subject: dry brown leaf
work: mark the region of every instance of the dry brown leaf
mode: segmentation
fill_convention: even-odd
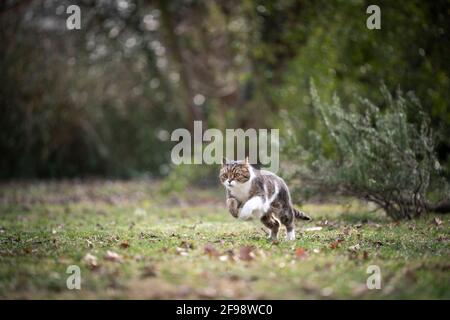
[[[363,259],[366,260],[369,258],[369,253],[367,251],[363,251]]]
[[[381,241],[375,241],[374,243],[377,248],[381,247],[383,244]]]
[[[351,228],[349,227],[345,227],[343,230],[343,234],[345,235],[349,235],[351,232]]]
[[[244,246],[240,248],[239,253],[239,259],[245,261],[249,261],[254,259],[255,257],[255,255],[253,251],[253,248],[249,246]]]
[[[123,257],[117,253],[109,250],[106,253],[105,258],[106,260],[114,262],[123,262]]]
[[[303,248],[297,248],[295,251],[295,255],[297,259],[303,259],[307,257],[308,255],[307,250]]]
[[[129,248],[130,245],[128,241],[123,241],[125,242],[120,243],[120,247],[123,249]]]
[[[340,244],[343,240],[341,239],[337,239],[337,240],[331,243],[330,246],[331,249],[336,249]]]
[[[84,262],[91,268],[97,268],[98,266],[98,264],[97,257],[89,253],[87,253],[83,259]]]
[[[180,242],[179,247],[187,249],[194,249],[194,245],[192,243],[185,241],[181,241],[181,244]]]
[[[215,257],[219,256],[219,253],[212,243],[207,243],[204,248],[204,253],[211,257]]]
[[[231,249],[228,249],[224,254],[228,256],[228,260],[232,261],[236,261],[237,259],[235,252]]]

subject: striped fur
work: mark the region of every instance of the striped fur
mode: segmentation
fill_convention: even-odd
[[[227,206],[231,214],[236,218],[243,220],[247,220],[253,218],[259,218],[264,225],[270,229],[270,238],[276,241],[280,224],[282,224],[286,227],[288,240],[295,240],[295,219],[306,220],[311,220],[305,213],[294,208],[288,188],[283,179],[273,173],[266,170],[259,170],[251,166],[247,159],[244,161],[228,161],[224,160],[219,176],[220,180],[225,187],[227,192]]]

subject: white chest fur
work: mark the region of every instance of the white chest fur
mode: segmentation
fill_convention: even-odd
[[[252,179],[250,179],[250,180],[242,184],[237,184],[231,189],[230,190],[231,195],[238,199],[239,201],[244,202],[248,199],[250,190],[251,189]]]

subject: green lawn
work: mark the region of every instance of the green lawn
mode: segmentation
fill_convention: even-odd
[[[261,223],[236,221],[224,208],[224,195],[222,189],[204,190],[191,188],[181,195],[161,195],[157,182],[141,181],[124,182],[106,181],[88,182],[58,182],[12,183],[0,185],[0,298],[93,299],[97,298],[178,299],[200,298],[289,299],[343,299],[450,298],[449,216],[429,216],[413,221],[394,223],[372,208],[353,202],[345,204],[307,204],[302,208],[314,218],[310,223],[297,222],[297,241],[285,242],[283,229],[279,243],[269,243]],[[366,286],[368,265],[378,265],[381,271],[382,281],[380,290],[369,290]],[[78,265],[81,269],[81,290],[69,290],[66,286],[68,265]]]

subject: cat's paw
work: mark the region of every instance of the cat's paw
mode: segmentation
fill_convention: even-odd
[[[278,242],[278,234],[273,233],[275,232],[269,231],[269,235],[268,235],[267,239],[272,242]]]
[[[295,240],[296,239],[295,232],[294,230],[287,232],[286,236],[286,240],[291,241]]]
[[[239,204],[237,200],[233,198],[229,198],[228,200],[227,198],[226,204],[229,211],[233,217],[238,218],[239,212]]]

